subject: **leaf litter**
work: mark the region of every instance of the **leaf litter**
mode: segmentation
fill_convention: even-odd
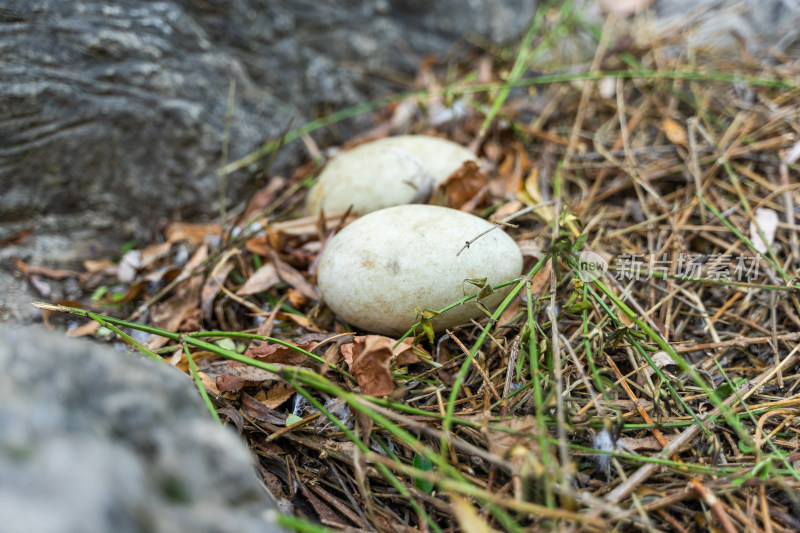
[[[498,221],[545,202],[504,227],[524,251],[525,267],[509,306],[433,338],[423,322],[403,340],[351,331],[320,301],[314,278],[316,262],[328,239],[355,216],[302,216],[306,186],[320,168],[314,160],[283,177],[261,169],[260,187],[226,223],[166,225],[160,241],[125,254],[126,262],[87,260],[83,274],[17,264],[45,296],[47,278],[76,278],[96,300],[66,304],[74,314],[101,311],[107,324],[125,318],[166,331],[145,340],[166,362],[189,372],[182,342],[189,348],[212,406],[252,449],[267,487],[294,517],[335,529],[392,531],[653,530],[688,531],[797,531],[800,527],[800,416],[798,250],[793,217],[800,199],[796,181],[800,140],[797,65],[779,56],[760,64],[733,56],[694,50],[691,60],[671,52],[686,34],[639,33],[640,18],[607,22],[602,38],[566,8],[549,8],[530,35],[531,51],[482,49],[444,78],[435,59],[423,61],[411,91],[377,109],[374,128],[349,144],[408,131],[447,137],[473,149],[482,163],[462,166],[435,191],[429,201]],[[565,31],[578,31],[597,48],[587,57],[552,44]],[[606,262],[597,281],[582,275],[584,250]],[[638,11],[649,2],[604,2],[605,8],[622,16]],[[106,330],[92,321],[71,331],[74,336]],[[321,140],[304,137],[316,153]],[[473,78],[492,90],[474,90]],[[579,72],[563,65],[590,65]]]

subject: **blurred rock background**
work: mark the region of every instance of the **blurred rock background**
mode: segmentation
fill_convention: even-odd
[[[219,178],[231,80],[235,81],[235,99],[231,107],[228,161],[236,160],[277,136],[290,124],[297,126],[334,111],[409,87],[421,60],[434,54],[440,64],[465,57],[471,48],[506,43],[523,33],[536,11],[537,0],[433,0],[326,0],[169,0],[155,3],[132,0],[6,0],[0,12],[0,242],[32,229],[26,238],[0,249],[0,321],[30,323],[40,315],[28,304],[39,297],[14,265],[16,256],[29,264],[74,269],[82,260],[113,255],[125,241],[150,242],[160,220],[203,220],[219,213]],[[800,2],[793,0],[590,0],[578,3],[590,20],[600,22],[605,15],[651,7],[654,31],[687,32],[687,46],[712,46],[753,53],[790,50],[798,42]],[[367,115],[315,134],[320,147],[343,142],[372,123]],[[228,199],[242,200],[260,167],[258,163],[229,176]],[[308,155],[300,142],[283,147],[271,171],[286,172]],[[77,283],[54,284],[50,300],[78,295]]]
[[[500,44],[522,33],[535,13],[536,0],[483,1],[351,0],[171,0],[160,2],[129,0],[9,0],[0,9],[0,233],[0,242],[32,227],[33,232],[17,246],[0,247],[0,321],[29,322],[40,314],[28,305],[36,297],[13,263],[14,256],[34,265],[74,268],[81,260],[113,254],[123,242],[134,239],[147,242],[161,218],[199,220],[219,213],[219,177],[231,79],[236,81],[235,103],[231,108],[228,161],[236,160],[279,135],[291,123],[296,127],[334,110],[362,103],[407,86],[424,56],[435,54],[441,61],[462,56],[473,40]],[[253,167],[229,176],[228,198],[241,199],[252,183]],[[299,162],[305,151],[299,142],[283,148],[273,170],[280,174]],[[368,118],[340,124],[338,139],[325,132],[318,141],[323,145],[345,140],[368,122]],[[67,284],[49,298],[68,297],[78,288]]]

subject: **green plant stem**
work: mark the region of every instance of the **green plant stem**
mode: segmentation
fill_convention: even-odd
[[[182,344],[184,352],[187,357],[192,377],[202,397],[212,416],[218,423],[222,424],[222,422],[213,403],[206,390],[199,375],[197,367],[191,354],[188,348],[188,344],[184,342]]]

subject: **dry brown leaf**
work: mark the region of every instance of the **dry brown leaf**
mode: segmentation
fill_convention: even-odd
[[[668,139],[674,144],[684,146],[688,146],[688,139],[686,131],[683,125],[668,117],[662,119],[662,127]]]
[[[40,266],[30,266],[19,258],[15,258],[14,261],[18,269],[27,276],[40,276],[52,279],[60,280],[72,277],[79,277],[81,273],[69,270],[57,269]]]
[[[215,377],[215,384],[220,392],[238,392],[245,386],[245,380],[239,377],[228,374],[223,374]]]
[[[517,198],[529,207],[543,203],[543,199],[541,194],[539,180],[539,169],[534,167],[524,182],[524,188],[517,193]],[[548,226],[553,223],[553,210],[545,207],[533,209],[532,214]]]
[[[148,246],[141,251],[141,268],[144,268],[163,258],[169,254],[172,248],[172,243],[168,242]]]
[[[294,322],[305,329],[309,331],[320,333],[327,333],[321,329],[309,318],[305,316],[294,313],[289,313],[281,312],[276,315],[276,319],[277,318],[281,320],[290,320]]]
[[[531,283],[531,292],[534,297],[539,296],[550,283],[550,277],[552,269],[552,259],[549,259],[544,265],[533,277]]]
[[[184,350],[179,346],[168,361],[172,365],[184,372],[189,373],[189,363]],[[201,361],[211,359],[217,359],[219,356],[210,351],[201,350],[191,353],[193,361],[197,364]]]
[[[266,235],[261,235],[252,238],[246,241],[245,246],[247,250],[254,254],[262,256],[267,256],[270,250],[270,246]]]
[[[185,240],[191,244],[202,244],[207,236],[221,236],[222,232],[222,226],[215,224],[192,224],[180,222],[175,222],[168,225],[165,231],[166,240],[170,243],[180,242]]]
[[[246,210],[241,216],[241,220],[245,223],[249,222],[256,214],[262,211],[270,205],[276,198],[278,193],[286,187],[287,179],[279,176],[271,176],[267,185],[256,191],[249,203]]]
[[[256,395],[258,398],[251,396],[245,392],[240,393],[241,407],[241,411],[245,416],[253,418],[259,421],[281,426],[285,425],[286,415],[277,412],[263,404],[261,398],[266,399],[262,389]]]
[[[212,305],[214,300],[219,293],[228,275],[233,268],[233,263],[229,262],[229,258],[239,251],[233,250],[229,250],[214,267],[205,282],[202,289],[201,296],[201,308],[203,312],[203,316],[207,318],[211,318]]]
[[[115,303],[127,303],[132,301],[138,297],[145,289],[147,282],[146,280],[142,280],[128,287],[124,295],[121,299],[114,299]]]
[[[267,263],[253,273],[236,293],[238,296],[244,296],[266,291],[280,282],[280,278],[274,264]]]
[[[94,321],[90,321],[82,325],[67,331],[66,335],[70,337],[79,337],[92,334],[100,327],[99,323]]]
[[[83,266],[86,271],[90,273],[96,273],[101,272],[109,275],[116,272],[117,266],[111,259],[102,259],[98,260],[83,260]]]
[[[505,310],[498,319],[497,323],[497,327],[501,327],[510,324],[512,320],[521,312],[522,306],[519,298],[515,298],[511,303]]]
[[[154,305],[151,314],[151,325],[158,328],[176,332],[184,321],[193,315],[199,315],[201,311],[197,306],[199,301],[203,280],[198,274],[177,285],[171,297],[160,304]],[[196,264],[201,264],[207,257],[207,247],[201,246],[183,269],[183,274],[188,274]],[[169,341],[164,337],[155,336],[147,345],[152,351],[163,346]]]
[[[274,374],[265,370],[257,368],[240,363],[229,363],[223,367],[216,373],[209,371],[209,374],[217,376],[222,375],[227,375],[242,379],[244,382],[244,386],[255,386],[265,382],[280,381],[280,378]]]
[[[204,372],[198,371],[198,375],[200,378],[203,385],[206,390],[215,396],[219,396],[221,393],[217,387],[215,382]]]
[[[459,209],[479,194],[487,186],[487,178],[475,161],[469,160],[463,163],[462,166],[449,175],[438,187],[444,194],[446,206]]]
[[[425,350],[418,346],[413,346],[413,339],[410,337],[406,337],[393,351],[395,358],[395,366],[400,367],[419,362],[419,358],[417,354],[417,350],[430,356]]]
[[[521,210],[524,206],[522,202],[518,200],[512,200],[507,202],[498,208],[492,215],[491,220],[494,221],[499,221],[504,219],[512,215]]]
[[[293,307],[298,309],[303,307],[309,300],[306,296],[297,290],[293,288],[289,288],[287,292],[289,302],[290,302]]]
[[[318,298],[314,289],[301,273],[293,267],[279,258],[274,252],[270,252],[271,259],[277,270],[277,273],[281,280],[289,284],[310,300],[316,301]]]
[[[270,225],[270,230],[290,236],[316,236],[318,225],[318,214],[308,216],[288,221],[275,223]],[[326,213],[325,218],[325,223],[329,225],[332,224],[337,225],[342,217],[342,213],[334,213],[330,214]],[[345,219],[345,224],[351,222],[357,218],[353,213]]]
[[[396,341],[390,338],[378,335],[367,335],[362,337],[355,337],[352,343],[342,346],[342,353],[346,361],[351,361],[349,364],[351,372],[355,377],[361,389],[362,394],[376,396],[384,396],[392,393],[394,389],[394,383],[389,368],[393,354],[392,347]]]
[[[283,382],[279,382],[272,385],[266,394],[266,399],[260,401],[270,409],[274,409],[278,407],[288,400],[296,391],[290,384]]]
[[[247,349],[244,355],[251,358],[264,362],[291,365],[297,365],[305,361],[307,357],[305,354],[291,348],[278,344],[263,344],[259,346],[254,346]],[[306,350],[312,349],[316,343],[309,343],[300,347]]]

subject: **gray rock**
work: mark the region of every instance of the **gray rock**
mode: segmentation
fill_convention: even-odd
[[[535,12],[536,0],[431,0],[326,0],[167,0],[147,3],[136,0],[9,0],[0,9],[0,241],[32,225],[37,230],[20,246],[0,248],[0,287],[16,288],[0,296],[0,320],[28,322],[35,316],[27,304],[35,297],[21,278],[12,276],[14,256],[38,265],[73,268],[78,260],[107,255],[129,239],[151,242],[151,232],[161,218],[195,220],[218,213],[219,180],[216,174],[221,162],[230,80],[236,81],[236,96],[230,121],[229,162],[240,157],[280,134],[292,118],[295,126],[334,109],[366,102],[384,94],[398,75],[410,78],[420,59],[431,52],[443,57],[466,46],[465,36],[494,41],[508,40],[524,29]],[[279,172],[292,168],[303,153],[299,142],[284,148],[274,168]],[[240,200],[252,182],[249,171],[230,176],[229,195],[232,201]],[[364,118],[339,127],[345,137],[370,122]],[[317,138],[324,145],[331,141],[328,133]],[[59,289],[51,297],[72,296]]]
[[[0,513],[4,533],[200,532],[282,532],[267,515],[277,507],[257,480],[249,453],[233,432],[218,425],[210,416],[188,377],[172,368],[138,356],[116,352],[106,347],[70,339],[38,328],[13,329],[0,326],[0,492]]]

